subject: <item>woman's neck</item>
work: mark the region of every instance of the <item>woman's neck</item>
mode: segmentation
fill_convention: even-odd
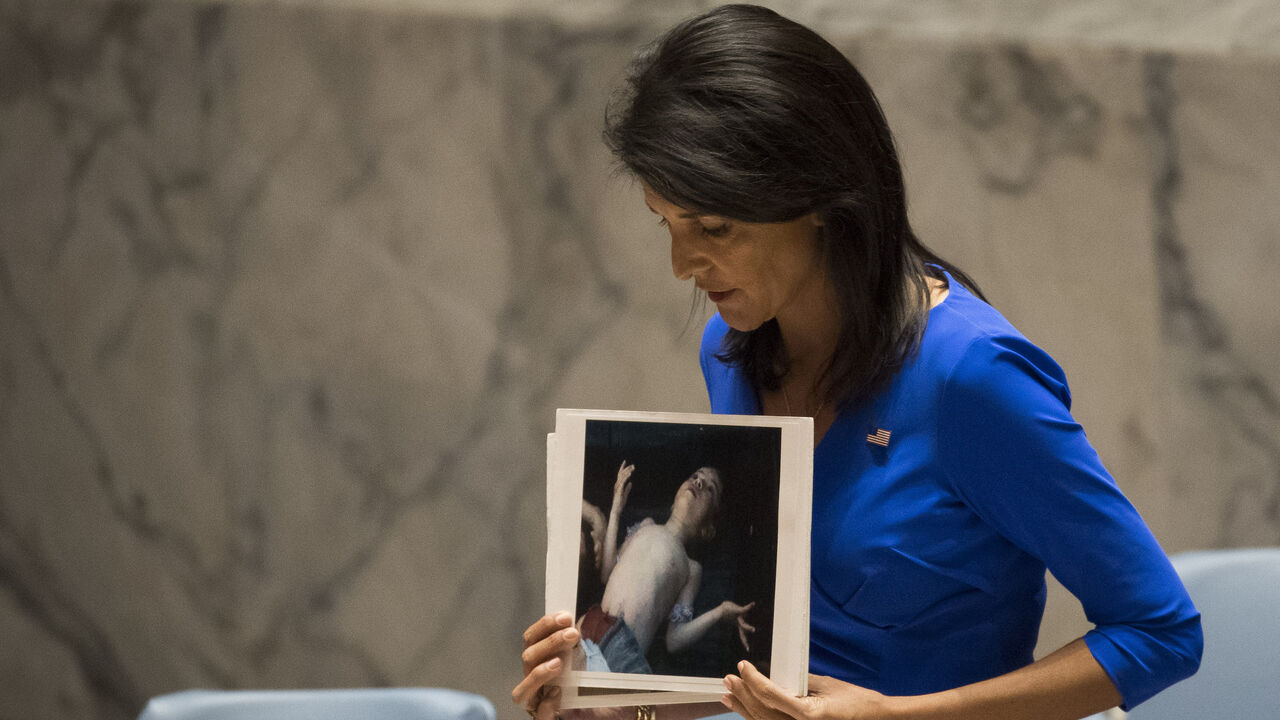
[[[838,298],[828,283],[813,283],[806,295],[790,306],[787,313],[779,315],[777,319],[787,362],[787,376],[782,382],[789,387],[803,387],[802,392],[822,393],[816,385],[835,351],[841,328]],[[931,277],[925,277],[929,294],[926,311],[944,301],[949,293],[944,281]]]
[[[787,363],[787,375],[805,377],[814,383],[833,355],[840,330],[839,301],[835,293],[826,282],[812,284],[805,296],[792,303],[787,312],[778,316],[777,320]]]

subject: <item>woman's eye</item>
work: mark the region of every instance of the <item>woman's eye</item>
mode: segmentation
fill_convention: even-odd
[[[723,237],[729,234],[730,228],[730,224],[725,224],[713,227],[709,227],[703,226],[701,230],[703,235],[710,237]]]
[[[661,227],[667,227],[668,223],[666,219],[664,218],[660,218],[657,224]]]

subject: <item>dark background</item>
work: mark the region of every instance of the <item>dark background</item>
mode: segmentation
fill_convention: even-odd
[[[627,528],[650,516],[657,524],[666,522],[677,488],[697,469],[706,465],[718,469],[723,484],[722,513],[715,539],[691,545],[686,551],[703,565],[703,580],[693,607],[696,616],[727,599],[742,604],[757,602],[746,618],[757,630],[749,636],[750,652],[743,652],[734,624],[719,623],[691,648],[674,654],[665,651],[665,626],[660,628],[647,654],[654,673],[715,678],[734,671],[736,663],[744,657],[767,673],[773,624],[781,434],[778,428],[591,420],[586,423],[583,496],[608,517],[617,470],[624,460],[635,465],[631,479],[632,489],[623,512],[618,542],[624,542]],[[578,616],[599,599],[603,590],[585,573],[580,573]]]

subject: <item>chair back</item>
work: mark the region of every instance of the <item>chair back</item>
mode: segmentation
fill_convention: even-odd
[[[429,688],[361,688],[355,689],[280,690],[251,690],[237,691],[191,690],[154,697],[140,715],[138,720],[495,720],[495,709],[483,696],[453,690]]]
[[[1267,719],[1280,720],[1280,628],[1280,547],[1193,552],[1173,556],[1172,561],[1201,615],[1205,642],[1202,663],[1196,675],[1171,687],[1133,709],[1128,715],[1129,720],[1172,720]]]

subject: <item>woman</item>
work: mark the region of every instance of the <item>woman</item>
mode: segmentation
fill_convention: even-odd
[[[642,181],[646,203],[670,232],[674,273],[705,291],[718,310],[705,329],[701,359],[713,411],[813,416],[815,441],[809,697],[789,698],[747,662],[725,681],[724,705],[750,718],[1077,718],[1118,705],[1130,707],[1197,670],[1202,644],[1198,614],[1150,532],[1107,473],[1069,413],[1069,394],[1060,368],[991,309],[972,280],[923,246],[908,225],[901,171],[886,123],[870,88],[843,56],[814,33],[763,8],[727,5],[677,26],[637,59],[622,105],[610,116],[606,137],[619,160]],[[556,657],[578,638],[566,613],[537,620],[525,634],[524,675],[512,697],[541,719],[555,715]],[[1037,662],[1032,655],[1044,603],[1046,566],[1080,599],[1095,629]],[[662,720],[723,712],[723,707],[661,706]]]

